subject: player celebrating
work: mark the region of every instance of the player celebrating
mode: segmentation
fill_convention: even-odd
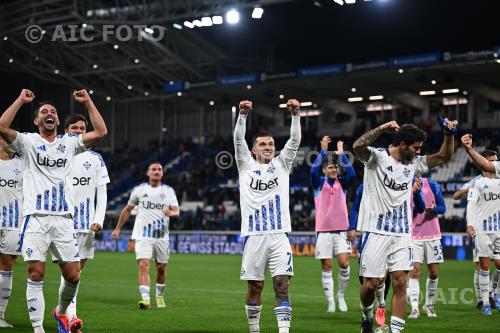
[[[493,255],[496,268],[496,273],[500,274],[500,179],[495,179],[493,173],[489,172],[485,172],[484,177],[477,179],[468,195],[467,216],[467,232],[470,237],[474,237],[475,243],[475,248],[479,261],[480,269],[478,279],[483,305],[482,310],[484,315],[492,315],[490,302],[489,301],[490,279],[489,281],[490,257]],[[497,284],[495,292],[495,306],[500,311],[500,286]],[[493,163],[497,160],[496,155],[488,162]]]
[[[0,323],[0,328],[9,328],[13,327],[4,318],[8,302],[12,291],[13,267],[17,255],[21,254],[19,250],[20,231],[22,218],[22,205],[23,201],[22,190],[22,176],[21,174],[22,166],[20,158],[10,149],[5,141],[0,136],[0,224]]]
[[[240,278],[248,281],[248,288],[245,308],[251,333],[260,332],[259,324],[262,307],[261,298],[264,282],[266,266],[268,266],[272,277],[275,294],[275,305],[274,310],[280,333],[288,333],[291,322],[292,310],[288,292],[289,280],[293,273],[293,261],[291,247],[286,233],[291,231],[291,225],[289,207],[289,176],[301,140],[300,117],[300,105],[297,100],[292,99],[287,101],[287,108],[292,114],[290,137],[280,154],[276,157],[273,137],[265,133],[257,134],[252,141],[252,152],[255,156],[254,160],[245,141],[246,121],[248,115],[252,108],[252,101],[241,101],[239,105],[239,115],[234,132],[235,156],[239,175],[241,212],[242,216],[241,235],[245,237],[245,243]]]
[[[110,182],[106,166],[100,154],[89,150],[75,156],[72,172],[73,197],[74,205],[73,222],[77,237],[77,241],[80,255],[80,259],[81,271],[85,267],[86,261],[94,258],[94,237],[95,233],[102,229],[106,210],[107,198],[107,191],[106,184]],[[65,132],[79,135],[87,132],[88,123],[86,118],[80,114],[72,114],[66,118],[64,124]],[[78,333],[82,323],[76,314],[76,303],[77,293],[67,310],[67,315],[70,322],[70,331]],[[64,282],[64,278],[61,278],[61,287]]]
[[[347,312],[347,306],[344,295],[349,282],[350,273],[349,266],[349,259],[351,251],[351,242],[355,236],[355,227],[349,226],[346,198],[347,189],[355,176],[355,171],[346,154],[344,154],[342,141],[338,141],[336,155],[341,156],[342,165],[345,169],[345,176],[338,176],[338,164],[334,161],[328,161],[328,144],[332,141],[327,135],[321,139],[321,151],[312,166],[310,177],[315,197],[317,239],[316,244],[316,259],[321,259],[323,289],[328,302],[327,312],[335,312],[334,290],[334,283],[332,275],[332,257],[335,252],[339,266],[338,281],[339,286],[337,297],[340,312]]]
[[[423,309],[428,317],[437,317],[433,304],[434,297],[437,289],[439,264],[443,262],[440,227],[437,215],[445,213],[446,209],[445,203],[438,183],[428,178],[418,177],[420,183],[419,196],[414,196],[414,198],[421,198],[423,202],[424,211],[413,216],[412,234],[414,253],[414,266],[410,276],[408,294],[412,309],[408,319],[417,319],[420,315],[418,307],[420,290],[419,286],[420,270],[421,264],[426,263],[428,268],[429,275],[426,282],[426,300]]]
[[[133,209],[137,206],[138,210],[131,238],[135,240],[135,252],[139,270],[138,279],[141,299],[138,303],[139,309],[148,309],[150,305],[150,280],[149,276],[150,260],[154,256],[157,275],[156,284],[156,304],[158,308],[166,308],[163,293],[165,288],[166,270],[170,255],[169,244],[169,218],[179,216],[179,206],[174,189],[161,183],[164,174],[162,164],[155,162],[149,165],[147,172],[149,181],[134,188],[132,192],[127,206],[122,209],[117,225],[112,234],[113,239],[118,239],[122,227],[128,219]]]
[[[374,293],[388,269],[392,276],[393,294],[390,330],[395,333],[402,332],[405,322],[403,318],[406,305],[406,296],[407,274],[413,267],[411,229],[411,197],[413,176],[425,173],[430,169],[447,162],[452,157],[454,147],[453,134],[456,130],[454,124],[445,119],[439,118],[445,135],[443,145],[438,153],[428,156],[418,156],[427,134],[412,124],[406,124],[401,127],[394,121],[386,123],[370,131],[357,139],[353,146],[355,152],[365,165],[364,176],[364,189],[358,221],[358,230],[365,232],[362,243],[363,250],[360,259],[361,275],[365,278],[360,292],[361,306],[363,318],[361,326],[363,333],[372,332]],[[370,144],[384,132],[396,132],[395,139],[388,149],[369,147]],[[378,331],[389,331],[388,327],[384,325]]]
[[[62,136],[57,136],[58,114],[53,102],[41,102],[35,111],[34,122],[40,133],[20,133],[11,129],[10,125],[21,106],[32,101],[35,97],[31,90],[23,89],[20,95],[10,107],[0,116],[0,134],[13,150],[20,155],[23,167],[23,211],[25,215],[20,243],[24,260],[27,261],[28,275],[26,296],[29,315],[35,333],[44,332],[43,323],[45,304],[43,292],[43,280],[45,269],[45,261],[49,248],[57,260],[65,280],[60,291],[58,304],[52,312],[61,333],[69,333],[69,323],[66,311],[77,290],[80,278],[79,252],[75,239],[72,217],[74,207],[70,172],[72,168],[74,156],[93,146],[107,135],[107,129],[102,118],[86,90],[75,91],[73,95],[75,100],[83,104],[89,112],[94,131],[79,135],[68,133]]]
[[[475,164],[484,172],[492,174],[495,178],[500,178],[500,161],[490,161],[486,158],[474,150],[472,146],[473,142],[472,134],[466,134],[462,136],[461,141],[466,151],[469,155]]]

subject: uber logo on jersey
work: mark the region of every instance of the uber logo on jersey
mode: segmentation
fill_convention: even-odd
[[[49,157],[43,156],[41,156],[38,152],[37,154],[37,163],[42,166],[53,167],[65,167],[66,163],[67,163],[67,159],[63,158],[57,159],[56,160],[48,158]]]
[[[252,176],[250,186],[253,190],[265,191],[269,189],[271,189],[277,186],[278,186],[278,179],[277,177],[267,182],[267,183],[259,179],[257,180],[255,180]]]
[[[0,187],[8,187],[13,188],[17,186],[18,182],[18,181],[10,179],[4,179],[0,177]]]
[[[401,183],[403,184],[398,183],[393,179],[388,177],[388,176],[389,175],[385,174],[383,182],[386,187],[388,187],[393,190],[399,191],[403,191],[408,189],[408,187],[409,183]]]
[[[73,186],[85,186],[90,185],[90,177],[73,177]]]
[[[484,195],[484,200],[486,201],[499,200],[500,198],[500,194],[495,194],[497,193],[488,192],[490,193],[486,193],[482,194]]]
[[[142,204],[143,207],[147,209],[155,209],[164,210],[166,209],[164,204],[156,204],[150,201],[143,201]]]

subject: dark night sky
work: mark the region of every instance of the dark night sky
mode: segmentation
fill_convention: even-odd
[[[329,0],[318,0],[322,7],[315,6],[313,0],[306,0],[264,7],[265,11],[262,20],[251,20],[251,9],[242,13],[240,23],[236,26],[225,25],[202,30],[203,36],[214,42],[229,55],[247,57],[265,57],[269,50],[273,50],[277,64],[285,64],[284,68],[296,68],[300,66],[326,64],[341,62],[361,62],[370,60],[385,59],[391,56],[438,51],[459,51],[489,49],[500,44],[500,31],[499,24],[500,2],[492,0],[392,0],[365,2],[358,0],[358,4],[340,6]]]

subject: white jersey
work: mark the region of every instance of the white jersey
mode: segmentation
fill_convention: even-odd
[[[37,133],[18,133],[16,138],[10,146],[21,156],[22,164],[24,207],[24,215],[38,214],[51,215],[72,215],[74,210],[73,198],[72,181],[70,173],[73,166],[73,159],[76,154],[85,151],[82,136],[70,133],[58,137],[52,142],[47,141]]]
[[[0,160],[0,229],[15,230],[19,230],[21,226],[22,216],[22,205],[23,201],[22,184],[22,164],[19,156],[15,155],[11,160]]]
[[[138,212],[136,217],[132,234],[132,239],[153,239],[168,238],[169,224],[169,218],[163,212],[173,206],[179,207],[174,189],[169,186],[162,184],[157,187],[152,187],[147,182],[134,188],[130,196],[128,204],[132,206],[138,206]]]
[[[426,156],[416,156],[414,160],[408,164],[404,164],[397,161],[391,157],[387,149],[381,148],[368,147],[370,154],[370,158],[365,162],[364,175],[364,188],[363,195],[361,200],[358,221],[358,230],[364,232],[371,232],[380,234],[401,236],[402,235],[411,235],[412,217],[411,201],[412,195],[412,182],[414,175],[419,176],[428,171]]]
[[[97,187],[104,185],[110,182],[107,169],[105,163],[100,154],[92,151],[87,151],[76,156],[75,155],[73,168],[71,172],[72,178],[74,205],[74,215],[73,213],[74,229],[78,232],[90,232],[89,227],[93,222],[94,224],[96,192]]]
[[[500,178],[500,161],[493,161],[493,163],[495,167],[495,176],[496,178]]]
[[[300,116],[292,117],[291,137],[279,155],[273,158],[269,164],[260,164],[252,158],[244,138],[245,118],[240,115],[235,131],[234,140],[240,187],[240,203],[242,219],[241,228],[241,235],[246,236],[260,234],[283,233],[291,231],[291,223],[289,207],[289,175],[293,166],[293,162],[300,143]]]
[[[461,188],[462,190],[467,189],[471,190],[476,181],[482,177],[483,177],[482,173],[481,175],[476,176],[464,184],[463,184]]]
[[[500,233],[500,179],[491,179],[486,177],[482,177],[476,181],[474,187],[470,190],[468,195],[467,216],[467,224],[473,226],[476,234],[489,234]]]

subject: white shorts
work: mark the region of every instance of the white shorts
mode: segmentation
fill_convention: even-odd
[[[480,234],[475,236],[475,241],[474,241],[476,253],[474,254],[478,257],[490,257],[491,259],[500,260],[500,233],[495,233],[493,234]]]
[[[2,229],[0,232],[0,253],[8,255],[20,255],[21,253],[19,246],[20,238],[20,230],[12,230]]]
[[[414,256],[414,262],[425,264],[443,263],[444,261],[442,249],[442,245],[440,239],[433,240],[413,240]]]
[[[284,275],[293,276],[293,259],[291,247],[288,237],[285,233],[278,233],[274,234],[253,235],[246,238],[242,260],[240,278],[241,280],[264,281],[266,269],[268,267],[272,277],[280,275]]]
[[[154,260],[158,263],[168,263],[170,255],[169,240],[165,238],[159,239],[140,239],[135,241],[135,247],[136,259],[152,259],[154,256]]]
[[[330,259],[339,254],[346,253],[350,254],[352,250],[351,242],[347,240],[347,232],[319,232],[317,235],[316,246],[315,259]]]
[[[21,236],[22,248],[22,254],[25,261],[40,261],[45,262],[49,249],[56,261],[60,262],[76,262],[80,261],[80,257],[73,225],[73,220],[69,215],[65,216],[45,215],[29,215],[24,218],[23,231]]]
[[[81,232],[76,234],[77,236],[77,242],[80,254],[80,259],[94,259],[94,241],[95,235],[93,232],[85,233],[81,233]]]
[[[413,253],[412,240],[410,235],[396,236],[372,233],[366,232],[363,237],[360,260],[360,276],[371,278],[384,278],[388,269],[389,272],[400,271],[410,271],[413,267]]]

